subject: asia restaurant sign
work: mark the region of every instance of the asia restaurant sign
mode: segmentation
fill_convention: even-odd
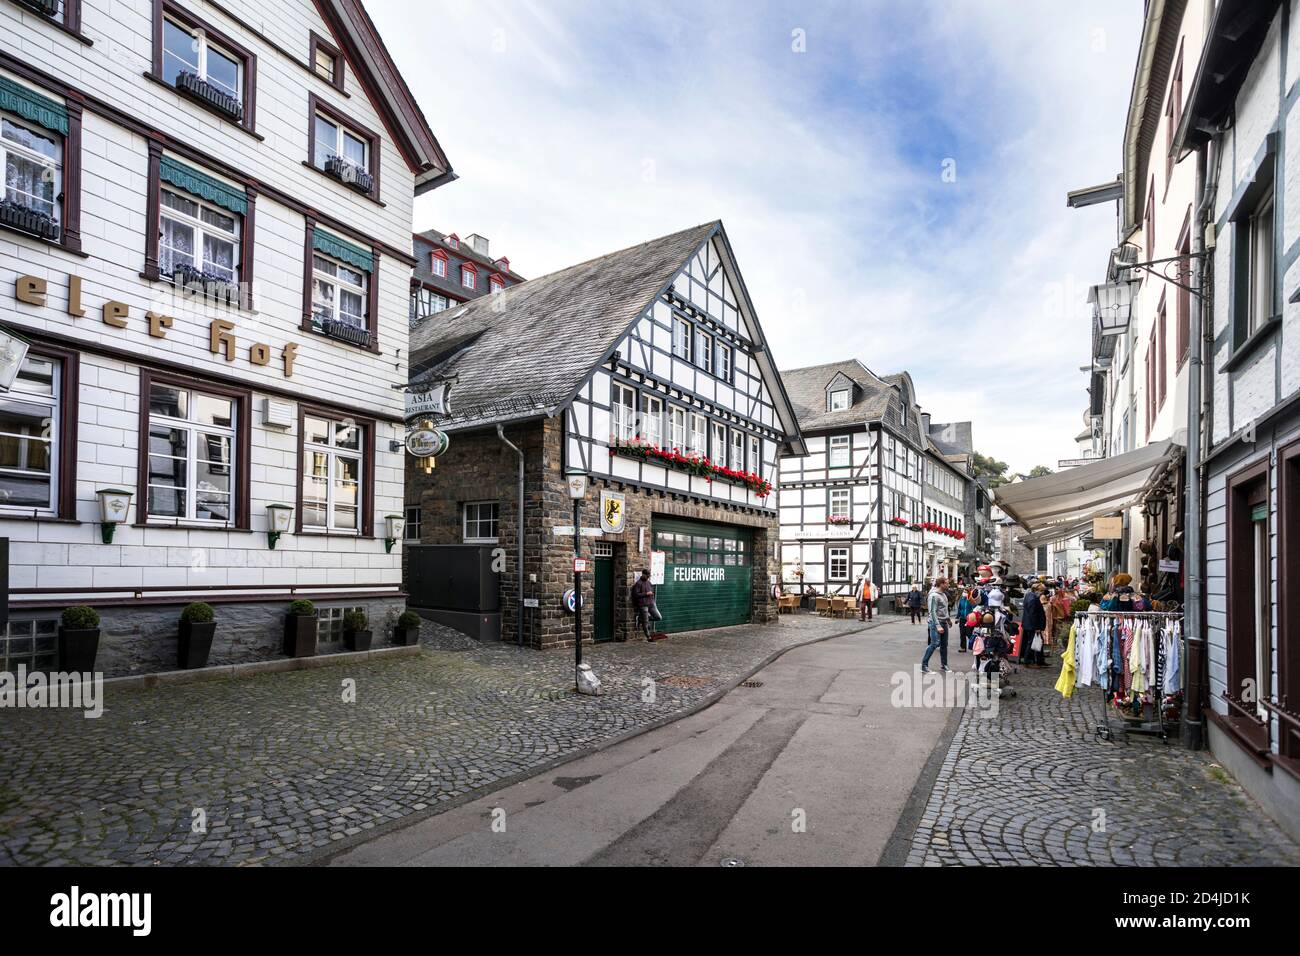
[[[213,319],[209,324],[209,351],[224,358],[228,362],[234,362],[240,348],[234,323],[221,319]],[[48,281],[43,278],[23,274],[15,280],[15,297],[18,302],[40,307],[48,306]],[[109,299],[101,304],[100,311],[102,323],[117,331],[130,328],[131,310],[126,303]],[[66,313],[74,318],[84,318],[87,313],[82,301],[82,281],[79,276],[68,274]],[[146,311],[143,316],[150,338],[165,339],[175,323],[174,317],[158,311]],[[247,347],[246,355],[251,365],[268,366],[272,359],[272,347],[266,343],[254,342]],[[280,349],[278,358],[285,378],[292,377],[298,349],[297,342],[288,342]]]

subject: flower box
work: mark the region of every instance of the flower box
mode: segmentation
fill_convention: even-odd
[[[338,320],[328,319],[322,322],[322,332],[327,336],[365,348],[369,348],[371,340],[371,333],[367,330]]]
[[[176,89],[224,114],[236,122],[242,122],[243,114],[243,105],[239,100],[202,79],[192,72],[182,71],[177,76],[175,84]]]
[[[846,526],[853,524],[851,517],[843,515],[832,515],[827,517],[827,524],[830,525]]]
[[[368,194],[373,190],[373,177],[368,171],[338,155],[328,157],[325,166],[325,171],[344,184],[361,193]]]
[[[772,486],[769,481],[754,473],[738,471],[716,463],[696,454],[689,455],[652,445],[639,439],[629,440],[611,439],[610,455],[618,455],[682,470],[710,481],[720,479],[747,486],[761,500],[771,494]]]
[[[10,227],[50,241],[57,241],[60,233],[60,227],[50,216],[9,200],[0,200],[0,223]]]
[[[888,519],[888,523],[894,526],[900,527],[904,527],[908,525],[907,519],[898,516]]]
[[[207,298],[231,304],[238,304],[240,300],[239,284],[223,276],[203,271],[192,265],[182,263],[174,266],[170,275],[172,281],[186,292],[195,292]]]

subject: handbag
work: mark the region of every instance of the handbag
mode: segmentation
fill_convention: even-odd
[[[648,606],[650,619],[657,622],[663,619],[662,613],[658,609],[656,603],[652,601]]]
[[[1041,632],[1036,632],[1031,642],[1031,651],[1038,652],[1043,649],[1043,640]]]
[[[975,640],[971,648],[971,652],[975,655],[981,655],[984,651],[984,637],[980,634]]]

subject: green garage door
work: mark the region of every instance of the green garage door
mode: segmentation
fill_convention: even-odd
[[[741,624],[749,621],[751,614],[752,558],[751,535],[748,530],[720,524],[656,518],[652,524],[654,550],[665,552],[664,584],[656,586],[656,605],[664,617],[656,628],[664,633]]]

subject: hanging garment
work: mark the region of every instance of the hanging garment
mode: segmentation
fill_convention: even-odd
[[[1128,621],[1123,621],[1118,626],[1120,637],[1120,647],[1121,651],[1116,662],[1116,666],[1121,676],[1120,688],[1127,697],[1132,687],[1132,672],[1130,662],[1130,656],[1134,645],[1132,628]]]
[[[1113,682],[1111,672],[1112,665],[1111,650],[1112,633],[1114,629],[1114,621],[1106,620],[1102,625],[1096,644],[1096,664],[1097,682],[1104,692],[1108,692]]]
[[[1080,686],[1092,686],[1095,673],[1095,649],[1097,633],[1097,623],[1091,619],[1084,619],[1081,629],[1076,621],[1074,638],[1078,641],[1077,646],[1072,643],[1073,653],[1067,652],[1067,657],[1073,656],[1075,663],[1075,679]]]
[[[1163,686],[1163,693],[1168,694],[1175,694],[1181,690],[1180,660],[1181,626],[1180,622],[1173,622],[1166,630],[1167,641],[1166,648],[1166,659]]]
[[[1146,691],[1149,686],[1147,674],[1147,652],[1145,628],[1145,622],[1137,622],[1133,629],[1132,640],[1129,654],[1127,658],[1130,674],[1130,688],[1135,693],[1140,694]]]
[[[1065,652],[1062,656],[1062,669],[1054,688],[1067,699],[1073,696],[1075,684],[1076,660],[1075,656],[1078,625],[1077,621],[1070,628],[1067,647]]]

